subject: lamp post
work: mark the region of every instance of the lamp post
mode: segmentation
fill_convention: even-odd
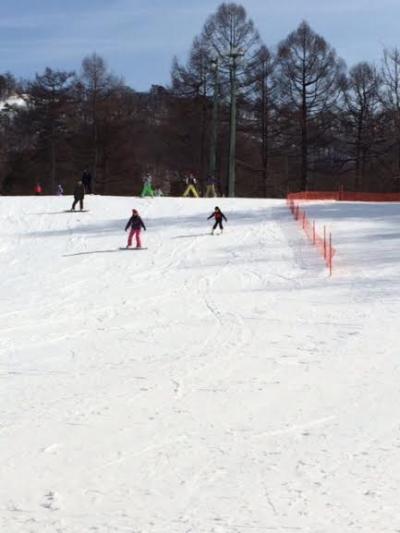
[[[211,129],[210,148],[209,171],[210,176],[215,178],[216,172],[216,159],[217,143],[218,121],[219,87],[219,69],[218,58],[212,60],[210,66],[212,71],[214,75],[214,88],[213,97],[212,118]]]
[[[237,95],[236,84],[236,78],[237,62],[239,57],[243,56],[242,49],[232,48],[229,54],[230,62],[230,112],[229,135],[229,146],[228,169],[228,197],[235,197],[235,169],[236,147],[236,128],[237,114],[236,99]]]

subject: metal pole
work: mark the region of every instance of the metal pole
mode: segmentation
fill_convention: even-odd
[[[214,179],[216,175],[216,158],[217,144],[218,122],[218,115],[219,93],[219,70],[218,59],[217,59],[211,63],[214,70],[214,92],[213,97],[212,120],[211,134],[210,147],[210,152],[209,173]]]
[[[230,102],[230,125],[229,148],[228,184],[228,197],[235,197],[235,169],[236,147],[236,62],[237,56],[233,53],[231,54],[232,62],[230,76],[231,101]]]

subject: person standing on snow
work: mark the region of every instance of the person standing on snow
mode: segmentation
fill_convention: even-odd
[[[85,192],[88,194],[91,194],[92,192],[92,177],[88,169],[84,169],[81,180],[85,188]]]
[[[227,219],[220,209],[219,207],[215,207],[214,212],[206,219],[208,220],[212,218],[216,219],[215,220],[215,223],[211,231],[212,236],[213,235],[216,228],[219,226],[222,234],[223,230],[223,226],[222,222],[224,219],[227,223]]]
[[[56,192],[57,195],[60,196],[64,195],[64,191],[62,185],[60,184],[58,184]]]
[[[38,182],[37,182],[34,188],[34,191],[35,195],[41,195],[43,191],[42,188],[41,184]]]
[[[126,225],[125,230],[126,232],[130,227],[130,232],[128,238],[127,248],[131,247],[133,238],[135,235],[136,243],[136,248],[141,248],[141,237],[140,239],[141,228],[143,228],[146,232],[146,228],[137,210],[132,208],[132,215]]]
[[[154,197],[154,192],[152,184],[152,177],[148,172],[144,177],[143,181],[144,183],[143,188],[141,193],[141,197],[150,196],[150,197]]]
[[[216,197],[217,195],[216,190],[215,185],[216,187],[216,180],[214,176],[210,174],[207,177],[206,183],[207,187],[206,188],[205,197],[211,197],[209,196]]]
[[[190,173],[188,177],[186,177],[184,181],[185,181],[186,186],[187,186],[183,194],[183,197],[188,197],[191,193],[191,195],[197,198],[199,197],[199,194],[196,188],[197,183],[196,179],[192,173]]]
[[[83,209],[83,202],[85,194],[85,188],[81,180],[79,180],[76,184],[74,191],[74,201],[72,205],[71,210],[74,211],[77,203],[79,202],[81,212]]]

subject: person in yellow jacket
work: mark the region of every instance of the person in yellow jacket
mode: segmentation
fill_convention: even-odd
[[[185,178],[185,183],[187,187],[186,188],[183,194],[183,197],[188,197],[191,193],[191,195],[198,198],[199,194],[196,188],[197,183],[196,179],[192,173],[190,173],[188,177]]]

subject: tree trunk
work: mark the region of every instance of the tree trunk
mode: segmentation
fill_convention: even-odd
[[[56,180],[56,151],[54,134],[52,132],[52,135],[50,141],[50,173],[52,192],[53,194],[56,190],[57,185]]]
[[[308,135],[307,112],[306,91],[305,84],[303,87],[303,95],[301,123],[301,190],[307,190],[308,184]]]
[[[357,129],[356,150],[355,173],[355,186],[356,190],[360,190],[362,179],[361,181],[362,167],[361,161],[362,153],[362,136],[363,124],[362,117],[360,117],[359,120]]]

